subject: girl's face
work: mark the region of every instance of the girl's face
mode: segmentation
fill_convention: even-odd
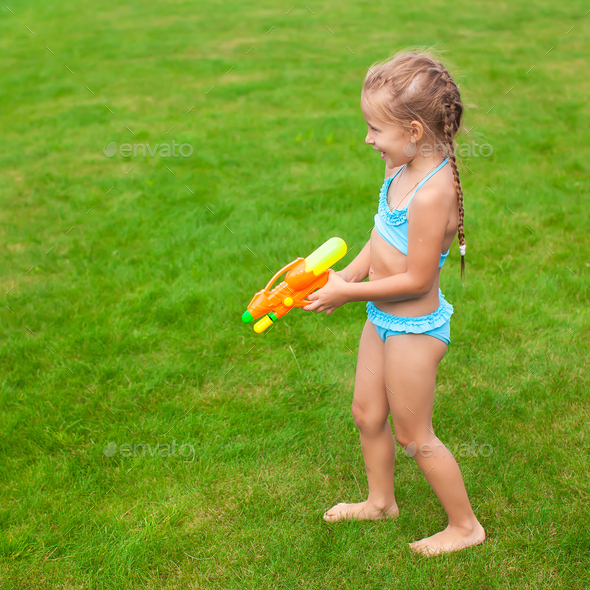
[[[384,123],[375,117],[368,104],[365,99],[365,95],[361,95],[361,107],[362,113],[368,126],[368,130],[365,142],[381,153],[381,157],[386,163],[388,168],[392,169],[400,166],[412,160],[405,155],[403,150],[411,141],[412,135],[402,127],[391,123]],[[370,101],[372,96],[368,96]]]

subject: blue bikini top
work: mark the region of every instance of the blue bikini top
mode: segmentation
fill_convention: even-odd
[[[382,238],[405,255],[407,255],[408,243],[408,223],[406,215],[409,204],[416,193],[424,184],[425,182],[435,174],[449,161],[447,157],[441,164],[421,181],[410,198],[407,205],[401,209],[390,210],[387,200],[387,192],[392,181],[402,170],[406,165],[402,166],[394,176],[386,178],[380,192],[378,213],[374,217],[375,227]],[[449,251],[441,255],[438,268],[442,267]]]

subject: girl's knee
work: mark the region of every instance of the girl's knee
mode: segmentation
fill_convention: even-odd
[[[423,425],[417,428],[410,428],[397,426],[394,424],[395,439],[410,455],[414,456],[418,451],[422,452],[430,448],[434,448],[435,444],[438,440],[432,431],[432,429]]]
[[[394,428],[394,433],[395,439],[404,449],[408,447],[412,442],[415,442],[412,437],[411,432],[405,431],[398,428]]]
[[[381,431],[387,422],[389,412],[380,412],[374,409],[370,411],[368,411],[360,404],[353,401],[351,411],[356,425],[359,430],[363,432],[369,432],[373,431],[377,432]]]

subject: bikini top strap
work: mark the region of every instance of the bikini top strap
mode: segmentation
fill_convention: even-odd
[[[419,184],[410,198],[408,202],[408,207],[410,202],[418,190],[435,174],[448,162],[448,156],[439,166],[428,174]]]
[[[399,169],[394,175],[395,176],[391,177],[391,181],[393,181],[396,177],[403,169],[406,165],[407,164],[403,164]]]

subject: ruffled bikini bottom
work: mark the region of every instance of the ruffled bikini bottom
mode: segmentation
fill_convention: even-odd
[[[386,338],[393,335],[408,334],[424,334],[432,336],[439,339],[447,344],[450,344],[450,319],[454,309],[452,305],[445,300],[444,296],[439,287],[439,297],[440,305],[438,309],[426,316],[410,317],[394,316],[386,313],[376,307],[372,301],[367,302],[367,311],[368,319],[374,324],[380,338],[385,342]]]

